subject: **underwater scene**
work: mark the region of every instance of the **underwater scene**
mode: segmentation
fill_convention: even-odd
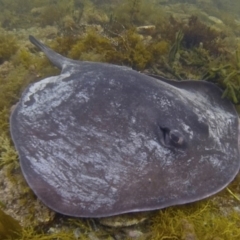
[[[201,80],[215,85],[222,90],[220,100],[234,106],[239,114],[240,110],[240,0],[216,0],[0,0],[0,172],[0,239],[27,240],[104,240],[132,240],[240,240],[240,175],[236,174],[240,160],[237,152],[233,157],[239,161],[235,162],[230,159],[233,153],[229,153],[227,158],[232,164],[224,165],[224,177],[219,174],[212,179],[212,188],[203,181],[200,188],[192,192],[200,197],[190,201],[182,199],[178,204],[166,204],[161,207],[149,207],[138,212],[134,208],[134,213],[117,210],[111,214],[87,217],[77,217],[73,214],[62,214],[49,208],[35,195],[34,185],[28,182],[36,180],[32,177],[25,180],[27,168],[21,169],[18,152],[13,143],[24,142],[18,134],[13,135],[15,121],[10,121],[11,113],[16,112],[17,104],[23,95],[29,91],[29,86],[49,77],[59,75],[61,71],[56,66],[65,70],[65,66],[62,62],[59,67],[56,60],[49,58],[49,50],[46,46],[65,57],[80,61],[108,63],[121,66],[122,71],[130,68],[145,76],[152,76],[161,80],[171,79],[179,82],[191,80],[191,92],[196,80],[196,87]],[[235,123],[233,130],[225,129],[229,134],[228,138],[237,146],[239,130]],[[166,196],[179,195],[163,181]],[[161,127],[165,141],[170,129]],[[208,99],[214,99],[215,92],[208,91]],[[193,99],[193,106],[200,106],[197,97]],[[122,205],[131,198],[125,194]],[[221,182],[221,187],[214,188],[215,183]],[[181,146],[181,136],[175,135],[178,141]],[[58,209],[58,202],[56,202],[54,209]],[[145,196],[150,201],[153,196]],[[195,182],[203,180],[201,176]],[[69,205],[69,212],[74,212]],[[204,125],[200,128],[204,131]],[[145,193],[150,195],[155,193]]]

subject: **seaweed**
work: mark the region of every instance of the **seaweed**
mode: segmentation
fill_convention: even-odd
[[[4,62],[5,61],[9,60],[16,52],[18,48],[17,42],[14,36],[10,34],[4,33],[0,33],[0,64]]]
[[[162,9],[160,5],[156,2],[151,2],[151,4],[146,0],[125,0],[120,2],[122,3],[117,5],[110,11],[109,22],[105,27],[109,30],[113,31],[119,34],[120,33],[125,30],[127,30],[133,27],[142,26],[152,24],[158,26],[163,24],[166,13]]]
[[[71,48],[70,52],[69,53],[69,57],[72,58],[80,60],[98,61],[105,62],[107,61],[107,55],[115,50],[111,43],[110,39],[104,37],[97,33],[97,31],[91,30],[89,31],[88,31],[86,35],[78,40]]]
[[[0,207],[0,237],[2,240],[7,239],[16,239],[20,237],[22,232],[22,228],[19,223],[19,222],[14,219],[10,216],[5,213],[4,212]]]
[[[220,86],[224,91],[223,97],[227,97],[237,105],[240,101],[240,77],[239,48],[233,53],[228,50],[236,48],[234,44],[226,42],[226,30],[231,39],[235,39],[240,30],[237,22],[232,23],[228,20],[229,29],[216,30],[195,15],[183,20],[178,20],[173,17],[167,18],[159,3],[142,0],[121,1],[121,4],[110,1],[97,6],[90,1],[73,1],[61,0],[57,6],[55,0],[25,0],[21,1],[7,0],[0,0],[2,11],[0,18],[2,27],[9,29],[21,27],[23,28],[53,25],[58,29],[58,37],[50,42],[50,46],[61,54],[75,59],[106,62],[128,66],[138,70],[151,72],[156,71],[162,75],[181,80],[187,78],[202,79],[213,82]],[[20,195],[15,195],[11,203],[18,202],[18,209],[0,199],[0,205],[5,206],[4,211],[10,210],[25,219],[25,226],[32,222],[33,227],[24,227],[21,234],[15,239],[38,239],[42,240],[53,239],[85,239],[94,238],[110,239],[116,232],[122,230],[106,229],[95,222],[67,218],[57,215],[55,219],[50,215],[55,213],[38,206],[38,201],[19,173],[19,165],[17,154],[10,139],[9,126],[9,117],[11,113],[11,107],[16,104],[24,88],[30,83],[39,79],[57,72],[41,54],[34,48],[20,47],[20,41],[12,34],[1,32],[0,37],[0,160],[0,169],[6,177],[6,181],[12,181],[14,187],[11,191],[20,190]],[[149,224],[144,225],[144,230],[151,231],[148,235],[148,239],[239,239],[239,217],[238,213],[239,177],[229,186],[235,197],[225,191],[207,200],[183,206],[172,207],[155,212],[149,219]],[[154,24],[155,30],[146,34],[138,31],[137,27]],[[99,10],[103,7],[108,18],[103,15],[94,17],[89,9]],[[50,39],[43,39],[44,32],[41,37],[44,42]],[[24,212],[20,211],[20,207],[24,207]],[[30,10],[34,8],[38,8],[35,12]],[[39,211],[47,214],[39,215]]]
[[[53,25],[58,23],[67,13],[66,7],[58,5],[56,6],[55,4],[51,4],[46,7],[43,8],[41,12],[39,17],[39,21],[42,27],[49,25]]]
[[[103,231],[103,230],[100,225],[97,230],[94,230],[92,223],[93,223],[95,227],[95,223],[92,220],[84,219],[83,220],[70,218],[65,218],[64,220],[60,218],[60,220],[54,221],[54,225],[46,234],[46,227],[32,228],[34,227],[27,227],[22,229],[22,235],[18,238],[15,239],[18,240],[30,240],[34,239],[43,240],[50,240],[54,239],[63,240],[73,240],[77,239],[82,240],[95,239],[99,239],[100,236],[102,240],[103,239],[112,239],[107,231]],[[58,226],[61,225],[61,227]]]
[[[214,239],[227,239],[236,240],[240,238],[239,218],[238,213],[233,210],[224,215],[219,207],[213,199],[211,200],[207,200],[196,203],[189,204],[181,206],[173,207],[159,211],[151,220],[151,224],[152,234],[151,239],[155,240],[156,239],[199,239],[203,240]]]
[[[38,0],[24,0],[20,1],[8,0],[1,0],[0,5],[1,3],[1,10],[3,10],[1,13],[0,19],[2,27],[6,29],[10,30],[14,28],[18,28],[22,27],[23,28],[29,27],[33,24],[31,23],[36,20],[32,14],[31,13],[31,9],[38,6],[45,5],[48,3],[48,0],[43,0],[41,1],[41,5],[39,5],[40,1]]]
[[[120,64],[126,65],[138,70],[143,70],[149,64],[152,59],[152,54],[150,45],[149,47],[149,51],[147,48],[145,44],[144,44],[140,35],[136,33],[135,29],[131,29],[127,31],[122,35],[119,35],[117,39],[118,45],[116,49],[116,53],[111,56],[109,56],[108,61],[110,60],[111,61],[116,63],[120,55],[120,61],[122,61],[117,63]]]
[[[64,35],[61,37],[57,37],[51,45],[52,48],[57,52],[62,55],[68,56],[71,49],[77,42],[80,39],[74,35],[70,35],[72,34],[68,35]],[[76,59],[81,53],[81,48],[80,50],[76,55]]]
[[[173,45],[175,41],[175,36],[177,32],[181,31],[183,36],[181,43],[182,47],[187,50],[191,50],[195,48],[200,46],[208,50],[211,55],[218,55],[222,53],[222,49],[224,45],[223,41],[227,35],[225,33],[216,30],[210,27],[205,23],[199,20],[199,19],[196,15],[192,15],[188,20],[187,25],[186,22],[181,20],[177,20],[172,16],[170,16],[169,21],[164,23],[166,24],[161,25],[158,31],[161,32],[163,38],[169,40]]]
[[[240,102],[240,55],[239,50],[236,50],[235,55],[234,57],[230,56],[222,60],[220,64],[214,64],[214,66],[210,65],[207,71],[203,76],[204,80],[212,81],[216,83],[221,87],[225,90],[224,91],[222,97],[226,97],[231,100],[234,104],[239,104]]]
[[[236,57],[235,68],[234,66],[230,66],[226,68],[228,71],[223,73],[226,73],[224,77],[223,75],[223,79],[222,83],[225,89],[223,94],[222,97],[227,97],[233,101],[233,103],[238,104],[240,103],[240,56],[239,51],[236,51]]]
[[[142,2],[141,0],[124,0],[122,4],[117,6],[113,13],[114,21],[119,23],[126,28],[132,27],[133,25],[137,24],[137,25],[141,23],[142,21],[140,20],[141,14],[140,14]],[[114,24],[115,26],[119,24]],[[121,25],[120,28],[121,30]]]
[[[22,65],[23,67],[28,68],[30,67],[32,63],[33,57],[29,51],[28,49],[22,48],[16,53],[16,54],[13,58],[13,64],[16,66]]]
[[[13,147],[8,137],[4,134],[3,134],[1,135],[0,136],[0,168],[3,166],[7,166],[7,172],[9,177],[12,172],[13,170],[19,168],[18,156],[16,151]]]
[[[188,49],[190,48],[197,47],[201,44],[203,44],[203,47],[207,49],[211,53],[209,54],[218,55],[220,52],[221,54],[220,49],[222,48],[223,44],[222,39],[223,41],[226,36],[223,32],[219,32],[213,29],[202,22],[201,22],[197,16],[192,16],[189,18],[188,25],[184,27],[183,28],[183,43],[184,47]]]
[[[21,66],[13,70],[11,66],[9,70],[10,72],[12,69],[12,73],[11,71],[6,78],[1,78],[0,76],[0,86],[1,84],[0,93],[0,117],[1,115],[0,121],[1,125],[0,126],[0,131],[1,133],[5,133],[9,135],[9,126],[8,122],[9,122],[10,109],[12,105],[16,104],[20,96],[20,90],[26,85],[27,77],[26,79],[27,71],[27,70],[22,68]]]
[[[156,62],[153,70],[157,73],[161,68],[161,72],[168,72],[168,77],[172,77],[179,80],[186,79],[202,79],[207,77],[203,73],[209,72],[209,68],[219,64],[220,60],[229,58],[231,55],[224,44],[224,42],[226,35],[223,31],[217,31],[210,27],[206,24],[199,20],[197,16],[192,15],[187,21],[176,20],[174,17],[170,16],[169,21],[158,27],[155,34],[161,33],[162,39],[166,40],[171,45],[168,57],[165,56],[160,67]],[[208,78],[209,81],[217,81],[212,78]],[[224,89],[227,86],[221,85]]]
[[[149,66],[157,59],[162,55],[166,55],[169,48],[169,44],[165,41],[156,41],[145,43],[142,40],[142,36],[138,34],[134,28],[126,31],[120,35],[116,34],[112,39],[102,36],[96,31],[92,30],[88,32],[85,36],[76,41],[76,43],[72,45],[71,49],[69,52],[69,57],[80,60],[86,60],[104,62],[108,62],[121,65],[126,65],[138,70],[142,70]],[[68,49],[63,51],[68,52]]]

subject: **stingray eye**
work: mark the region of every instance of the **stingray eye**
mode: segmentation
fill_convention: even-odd
[[[161,140],[160,140],[163,145],[168,148],[184,148],[186,147],[186,143],[184,139],[184,137],[179,131],[174,129],[172,130],[166,127],[160,127],[161,133],[162,133],[161,137],[162,136]]]
[[[184,139],[182,135],[179,131],[175,130],[170,130],[169,132],[169,136],[170,142],[176,146],[182,146],[184,143]]]

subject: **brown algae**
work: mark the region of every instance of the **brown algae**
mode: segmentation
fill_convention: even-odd
[[[112,31],[88,31],[84,34],[79,30],[68,28],[68,35],[63,34],[54,40],[48,38],[55,50],[69,57],[74,54],[73,47],[80,52],[73,57],[77,59],[90,60],[113,61],[112,63],[131,66],[137,69],[159,74],[171,78],[207,79],[221,86],[225,91],[225,97],[229,97],[234,103],[239,104],[240,98],[240,89],[238,73],[239,66],[238,54],[239,48],[234,40],[240,31],[240,27],[232,20],[232,16],[224,15],[224,19],[228,20],[228,33],[225,33],[226,27],[220,31],[216,30],[210,40],[206,39],[194,42],[194,44],[186,44],[185,40],[180,42],[175,52],[173,61],[169,59],[169,52],[176,40],[176,34],[179,30],[189,32],[190,27],[194,30],[193,26],[189,27],[189,21],[185,21],[175,17],[170,20],[163,14],[160,21],[159,14],[154,13],[154,8],[146,8],[147,16],[151,16],[152,20],[151,24],[157,25],[155,31],[148,36],[143,36],[137,32],[136,27],[140,25],[149,25],[148,17],[136,16],[144,11],[140,10],[142,1],[129,1],[132,5],[126,6],[115,6],[115,15],[110,16],[108,26],[102,26]],[[239,202],[225,190],[209,200],[180,207],[172,207],[155,213],[155,216],[149,218],[149,223],[144,226],[143,231],[148,232],[149,239],[189,239],[191,235],[193,239],[229,239],[238,240],[240,226]],[[41,59],[33,49],[22,47],[20,41],[15,37],[13,51],[6,51],[0,68],[0,129],[1,137],[0,152],[1,170],[5,172],[5,181],[13,181],[19,178],[15,175],[19,172],[17,155],[13,148],[9,135],[9,116],[12,105],[16,104],[24,88],[31,82],[57,72],[50,66],[45,58]],[[88,233],[94,231],[95,227],[79,220],[72,219],[69,224],[73,228],[67,233],[63,223],[53,232],[48,230],[56,224],[51,218],[47,226],[39,221],[34,208],[27,206],[31,202],[37,202],[36,198],[32,196],[27,200],[31,192],[26,185],[20,184],[19,188],[26,193],[21,200],[30,211],[24,216],[29,219],[28,223],[35,219],[34,229],[27,227],[27,223],[24,224],[22,236],[14,239],[36,239],[45,240],[57,238],[62,240],[69,239],[89,239]],[[21,6],[26,5],[23,12],[18,2],[8,0],[3,3],[4,12],[0,15],[1,26],[7,30],[21,26],[28,27],[37,19],[39,25],[44,27],[44,11],[40,13],[40,9],[36,9],[34,13],[30,13],[33,8],[47,5],[49,1],[27,0],[21,1]],[[96,234],[99,238],[108,239],[113,233],[109,234],[106,229],[97,225],[98,230]],[[237,196],[240,196],[239,176],[230,186],[230,190]],[[85,39],[89,34],[94,36],[94,43],[99,45],[91,49]],[[209,30],[208,25],[198,17],[197,21],[206,26],[201,28],[202,34],[208,37]],[[213,41],[217,44],[213,51],[202,41]],[[133,18],[129,14],[125,17],[120,13],[124,7],[130,9],[125,13],[134,12]],[[60,32],[65,27],[54,20],[49,20],[56,26]],[[77,24],[84,20],[77,11],[73,17],[77,16]],[[5,42],[4,49],[11,49],[11,41]],[[217,12],[213,5],[210,10],[222,17],[222,12]],[[234,7],[235,12],[240,6],[239,2],[228,7]],[[70,1],[61,1],[65,4],[71,5]],[[106,43],[99,43],[103,37]],[[82,233],[76,235],[76,229]],[[226,35],[230,36],[226,42]],[[124,17],[121,21],[118,16]],[[100,49],[105,54],[101,55]],[[108,9],[106,5],[102,9]],[[63,220],[64,224],[69,221]],[[63,14],[70,14],[70,11]],[[55,14],[56,19],[60,19]],[[15,187],[19,183],[15,182]],[[11,206],[7,207],[11,210]]]

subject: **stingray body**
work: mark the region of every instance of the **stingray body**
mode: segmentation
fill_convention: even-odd
[[[232,181],[239,169],[238,134],[238,119],[236,111],[230,101],[221,98],[222,91],[212,84],[202,81],[175,82],[157,76],[153,77],[142,74],[126,67],[100,63],[75,61],[59,55],[30,35],[30,41],[42,50],[54,65],[63,70],[60,75],[47,78],[32,84],[24,92],[11,117],[11,135],[19,155],[21,167],[26,180],[37,196],[48,206],[54,210],[66,215],[84,217],[99,217],[115,215],[120,213],[159,209],[164,207],[196,201],[207,197],[219,191]]]

